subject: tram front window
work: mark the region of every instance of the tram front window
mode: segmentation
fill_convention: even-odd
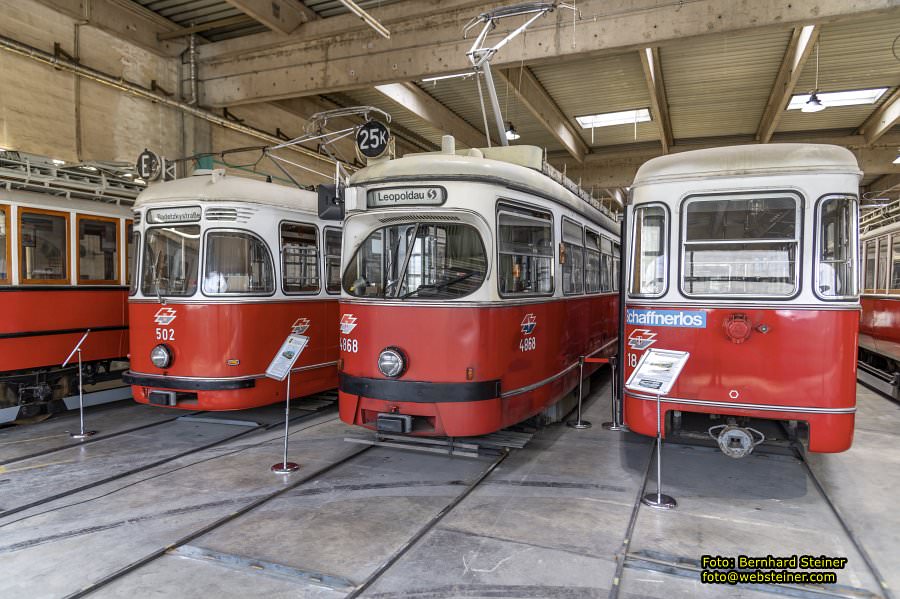
[[[408,223],[377,229],[363,242],[348,265],[343,278],[344,289],[353,296],[407,299],[442,299],[462,297],[476,291],[484,281],[487,268],[486,254],[478,232],[472,226],[463,224]]]
[[[683,289],[686,295],[705,296],[791,296],[797,291],[797,270],[799,203],[797,197],[769,197],[697,199],[687,201],[684,211],[684,259],[682,265]]]
[[[197,287],[200,238],[200,227],[196,225],[151,228],[147,231],[142,262],[141,293],[149,297],[176,296],[192,296],[196,291]]]
[[[819,223],[818,258],[819,263],[816,275],[816,291],[824,298],[832,299],[845,298],[853,298],[857,295],[855,268],[855,249],[857,245],[856,236],[858,229],[856,214],[856,199],[851,197],[833,197],[824,199],[819,205],[817,218]]]

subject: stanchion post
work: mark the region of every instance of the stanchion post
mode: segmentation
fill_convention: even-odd
[[[588,421],[582,419],[583,386],[583,373],[585,360],[585,356],[579,356],[579,377],[578,392],[577,415],[577,420],[572,420],[567,422],[567,426],[573,428],[581,430],[591,428],[592,424]]]
[[[289,411],[291,395],[290,386],[291,373],[289,369],[286,379],[285,421],[283,445],[283,462],[272,465],[271,471],[277,474],[289,474],[298,470],[301,467],[296,463],[287,461],[289,429]]]
[[[658,509],[674,509],[677,505],[676,500],[672,497],[662,493],[662,483],[661,479],[662,471],[661,461],[662,453],[662,437],[661,414],[661,395],[657,393],[657,428],[656,445],[657,479],[656,481],[657,487],[656,493],[648,493],[644,495],[641,501],[644,505]]]
[[[86,431],[84,427],[83,383],[82,345],[90,332],[89,328],[80,339],[73,350],[66,359],[62,366],[65,367],[71,359],[73,354],[77,353],[78,363],[78,385],[79,407],[79,432],[75,433],[70,433],[70,437],[74,439],[84,439],[95,435],[97,431]]]
[[[617,358],[616,356],[610,356],[609,361],[612,371],[612,386],[611,409],[611,421],[602,423],[602,427],[607,430],[616,431],[626,431],[628,430],[623,421],[623,417],[621,409],[622,403],[622,399],[620,393],[620,385]]]

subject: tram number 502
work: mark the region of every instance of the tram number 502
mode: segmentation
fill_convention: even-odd
[[[340,347],[341,351],[352,353],[358,353],[358,340],[348,338],[340,337]]]
[[[524,352],[536,350],[536,337],[525,337],[520,340],[519,347],[520,351]]]
[[[175,341],[175,333],[174,329],[168,328],[155,328],[156,340],[167,341]]]

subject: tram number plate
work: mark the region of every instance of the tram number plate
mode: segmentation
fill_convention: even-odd
[[[175,341],[175,333],[174,329],[168,328],[155,328],[156,335],[156,339],[163,341]]]
[[[523,352],[532,351],[536,349],[536,337],[525,337],[520,340],[519,349]]]
[[[358,340],[342,337],[340,340],[340,347],[341,351],[352,353],[358,353]]]

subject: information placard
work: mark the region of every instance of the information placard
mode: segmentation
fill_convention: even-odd
[[[276,380],[283,381],[286,377],[309,342],[309,337],[290,333],[272,360],[265,372],[266,376]]]
[[[640,359],[634,371],[625,384],[626,389],[664,396],[670,392],[689,357],[690,353],[682,351],[659,349],[654,348],[647,351]]]

